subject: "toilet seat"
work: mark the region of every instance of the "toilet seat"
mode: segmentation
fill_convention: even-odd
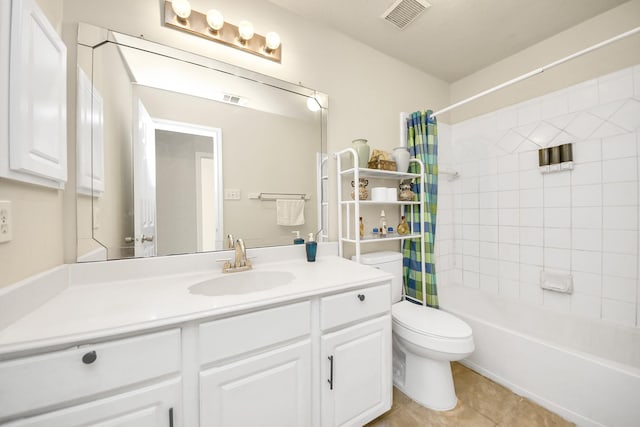
[[[455,355],[467,355],[474,351],[474,343],[471,328],[465,322],[449,313],[436,309],[419,305],[406,301],[402,301],[392,305],[392,318],[393,332],[408,342],[431,353],[436,352],[442,353],[440,357],[448,357],[452,360],[459,360]]]

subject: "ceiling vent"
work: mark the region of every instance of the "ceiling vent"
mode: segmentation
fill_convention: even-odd
[[[425,10],[431,6],[431,4],[423,0],[397,0],[382,14],[381,18],[393,24],[399,29],[403,29],[414,20]]]

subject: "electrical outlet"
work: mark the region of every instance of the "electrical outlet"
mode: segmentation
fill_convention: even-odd
[[[241,198],[241,190],[237,189],[224,189],[224,200],[240,200]]]
[[[0,201],[0,243],[12,241],[12,226],[11,205],[11,201]]]

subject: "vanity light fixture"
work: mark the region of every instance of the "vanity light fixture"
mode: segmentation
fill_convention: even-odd
[[[186,32],[213,41],[280,63],[282,52],[280,36],[274,32],[268,32],[265,36],[255,33],[253,26],[249,21],[241,21],[238,26],[225,21],[222,13],[215,9],[209,10],[206,14],[191,9],[188,0],[165,0],[164,21],[165,26]]]

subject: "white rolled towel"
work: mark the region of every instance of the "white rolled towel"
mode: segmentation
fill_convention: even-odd
[[[277,225],[290,226],[296,226],[305,224],[304,215],[305,200],[286,199],[276,199]]]

